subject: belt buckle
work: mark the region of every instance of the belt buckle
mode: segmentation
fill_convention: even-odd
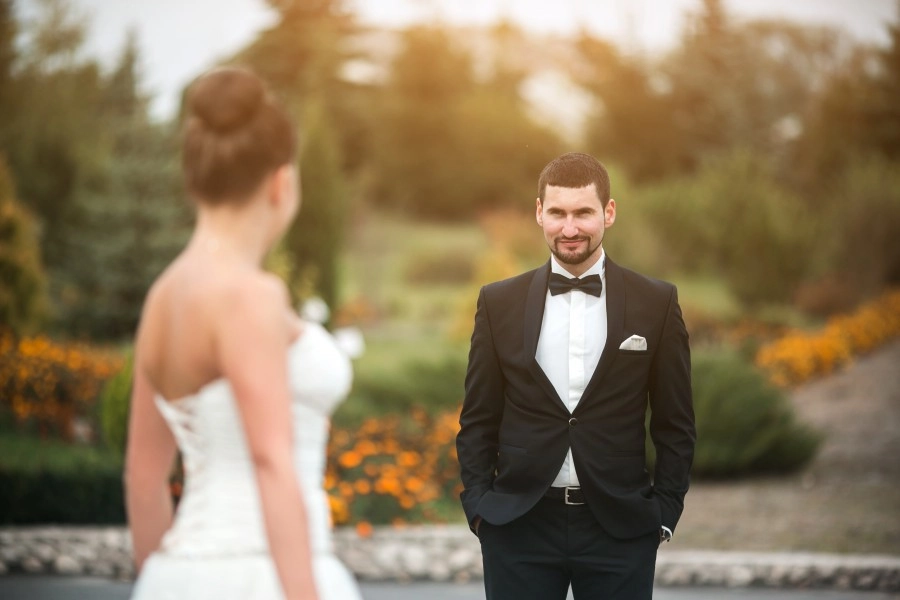
[[[569,491],[580,491],[581,487],[567,486],[564,489],[564,504],[569,505],[576,506],[585,504],[582,502],[570,501],[569,496]]]

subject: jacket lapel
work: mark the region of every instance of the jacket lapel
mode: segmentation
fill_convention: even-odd
[[[618,350],[618,345],[623,337],[625,316],[625,292],[624,275],[621,269],[606,256],[605,262],[607,326],[606,343],[597,366],[574,412],[578,412],[584,402],[590,399],[600,382],[615,360]]]
[[[547,395],[555,400],[562,409],[568,412],[568,410],[563,402],[559,397],[553,385],[535,358],[544,314],[550,269],[550,261],[546,265],[536,271],[528,290],[525,307],[524,332],[524,349],[527,354],[525,358],[528,363],[529,369],[536,382]]]

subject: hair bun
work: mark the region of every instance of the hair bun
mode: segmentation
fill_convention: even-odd
[[[216,69],[198,78],[191,87],[187,100],[187,107],[190,114],[197,117],[210,129],[219,133],[226,133],[249,122],[264,103],[266,93],[262,81],[253,73],[242,68],[227,67]]]

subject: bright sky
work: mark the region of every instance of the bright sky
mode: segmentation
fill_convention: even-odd
[[[128,28],[136,29],[142,54],[144,83],[148,91],[154,96],[153,113],[164,118],[172,114],[182,87],[198,73],[253,39],[258,32],[273,22],[274,16],[264,0],[68,0],[89,19],[87,50],[110,66],[119,54]],[[489,23],[504,17],[536,33],[564,33],[576,31],[583,27],[633,49],[657,50],[672,45],[678,36],[685,11],[695,10],[703,3],[699,0],[345,0],[364,23],[395,27],[436,19],[461,24]],[[897,0],[725,0],[726,9],[740,18],[777,17],[810,23],[843,27],[858,39],[886,43],[887,37],[885,23],[896,20]],[[36,0],[20,0],[18,7],[26,16],[33,10]]]

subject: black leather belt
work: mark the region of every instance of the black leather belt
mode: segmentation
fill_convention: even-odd
[[[550,487],[543,497],[555,500],[562,500],[568,505],[581,505],[585,504],[585,500],[582,488],[578,487]]]

